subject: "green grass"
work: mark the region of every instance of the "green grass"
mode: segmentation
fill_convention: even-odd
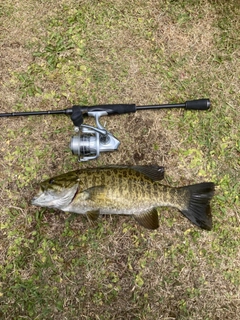
[[[70,137],[74,134],[71,120],[64,116],[53,116],[1,119],[0,144],[1,175],[0,180],[0,319],[97,319],[165,319],[192,320],[236,319],[240,311],[239,288],[240,283],[239,236],[240,229],[239,204],[240,185],[239,82],[239,1],[154,1],[86,1],[64,0],[59,2],[26,0],[28,1],[6,1],[0,5],[2,59],[0,76],[2,81],[0,92],[1,112],[36,110],[65,109],[75,104],[134,103],[138,105],[179,102],[206,97],[211,99],[212,111],[200,112],[178,110],[140,111],[133,114],[106,118],[106,126],[121,142],[118,152],[103,154],[96,162],[79,164],[68,148]],[[213,229],[210,233],[197,229],[175,210],[165,209],[159,211],[160,228],[153,232],[144,229],[127,217],[103,217],[91,224],[86,218],[31,206],[30,202],[37,184],[45,178],[78,168],[110,164],[157,164],[166,166],[166,184],[177,186],[205,181],[215,181],[216,193],[212,203]],[[87,124],[94,124],[93,119],[86,119]]]

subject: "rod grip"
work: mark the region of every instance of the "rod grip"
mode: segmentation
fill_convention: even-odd
[[[208,99],[198,99],[200,100],[196,100],[186,101],[185,104],[185,109],[190,110],[207,110],[209,109],[211,104],[210,105],[210,100]]]
[[[92,106],[87,108],[87,112],[100,111],[106,111],[109,115],[112,114],[121,114],[135,112],[136,110],[136,105],[134,104],[108,104],[104,105],[98,105]]]

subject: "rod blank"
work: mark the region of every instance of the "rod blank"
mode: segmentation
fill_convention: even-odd
[[[60,110],[37,111],[21,112],[4,113],[0,113],[0,117],[6,117],[25,116],[46,115],[63,114],[70,115],[78,108],[84,115],[91,111],[101,111],[105,110],[109,114],[117,114],[134,112],[138,110],[162,109],[179,108],[183,108],[187,110],[206,110],[210,108],[210,99],[201,99],[197,100],[186,101],[185,103],[173,104],[149,105],[136,106],[133,104],[122,104],[100,105],[88,107],[86,106],[74,106],[71,108]]]

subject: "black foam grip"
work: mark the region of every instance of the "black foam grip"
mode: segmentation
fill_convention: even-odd
[[[80,127],[80,126],[83,122],[83,116],[82,111],[80,106],[75,105],[75,106],[72,107],[72,110],[71,119],[73,123],[76,127]]]
[[[210,100],[208,99],[198,99],[200,100],[196,100],[186,101],[185,106],[186,109],[197,110],[206,110],[210,108]]]
[[[131,113],[136,111],[136,105],[134,104],[107,104],[105,105],[100,105],[92,106],[88,107],[87,112],[101,111],[105,111],[109,114],[118,114]]]

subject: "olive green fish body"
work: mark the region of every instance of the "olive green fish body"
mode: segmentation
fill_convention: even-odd
[[[150,229],[156,229],[159,225],[156,207],[167,206],[178,208],[190,221],[204,229],[210,230],[212,225],[209,202],[213,195],[213,191],[214,187],[213,183],[203,183],[191,186],[176,188],[162,185],[159,181],[163,178],[163,168],[156,166],[152,167],[146,166],[127,167],[123,166],[111,167],[96,168],[79,170],[67,173],[45,181],[41,185],[41,192],[33,199],[32,204],[37,205],[56,208],[68,212],[73,212],[81,214],[87,214],[90,219],[95,219],[100,214],[116,214],[133,215],[140,224]]]
[[[72,202],[64,211],[72,211],[80,213],[84,213],[92,209],[100,209],[102,214],[112,213],[119,214],[136,214],[140,211],[160,206],[172,206],[180,209],[183,208],[188,196],[187,192],[183,192],[176,188],[165,187],[157,182],[152,183],[150,182],[139,182],[133,181],[130,183],[124,183],[125,178],[119,181],[122,185],[121,189],[113,183],[107,183],[107,185],[96,185],[90,186],[85,190],[78,192]]]

